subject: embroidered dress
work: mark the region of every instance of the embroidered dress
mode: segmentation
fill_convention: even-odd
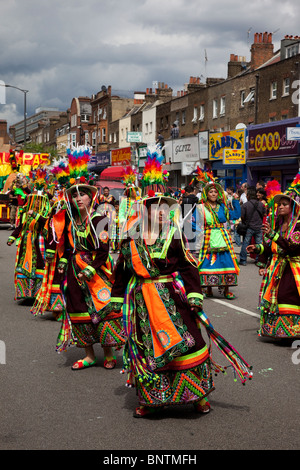
[[[105,308],[110,301],[112,281],[111,277],[112,271],[112,260],[109,254],[109,241],[107,228],[106,218],[93,212],[90,223],[75,227],[67,216],[65,225],[64,244],[64,255],[60,258],[59,265],[67,265],[62,291],[65,299],[65,310],[63,314],[62,327],[58,337],[57,351],[65,350],[68,345],[75,344],[79,347],[86,347],[98,343],[105,347],[121,347],[124,343],[124,330],[122,324],[122,315],[113,311],[108,314]],[[77,275],[82,272],[87,276],[87,281],[80,281]],[[97,234],[97,224],[102,224],[102,230]],[[95,239],[96,234],[99,238],[99,244]]]
[[[14,282],[15,286],[15,300],[18,301],[28,299],[35,298],[39,291],[42,283],[45,265],[45,243],[43,229],[46,219],[38,214],[29,215],[25,212],[23,215],[22,222],[12,233],[8,240],[11,242],[18,240],[18,245],[16,254]]]
[[[228,231],[224,228],[224,223],[229,222],[225,214],[224,204],[217,204],[215,210],[207,203],[197,205],[198,215],[198,220],[203,221],[202,226],[204,237],[203,243],[199,253],[198,270],[199,268],[201,287],[237,286],[238,282],[237,277],[239,273],[239,268],[233,246],[231,237]]]
[[[261,313],[259,336],[266,336],[276,338],[300,337],[300,223],[297,224],[293,232],[288,238],[287,233],[273,232],[267,240],[264,236],[264,244],[260,246],[260,253],[257,265],[260,267],[266,267],[266,273],[262,281],[259,304]]]
[[[124,325],[128,338],[124,353],[125,368],[129,368],[136,384],[140,405],[161,406],[173,404],[185,404],[199,401],[214,389],[211,362],[208,348],[202,337],[197,316],[191,312],[191,305],[202,305],[202,297],[197,269],[186,258],[181,245],[181,240],[175,237],[175,231],[168,236],[167,247],[164,235],[156,241],[154,245],[148,246],[140,239],[123,241],[115,275],[115,281],[112,291],[112,304],[121,308],[125,302],[123,314]]]

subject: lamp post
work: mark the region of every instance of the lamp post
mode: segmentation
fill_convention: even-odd
[[[26,114],[27,116],[26,109],[26,95],[28,92],[28,90],[25,90],[15,86],[7,84],[3,85],[8,88],[13,88],[18,90],[24,93],[24,147],[26,143],[26,135],[27,131],[26,124]]]

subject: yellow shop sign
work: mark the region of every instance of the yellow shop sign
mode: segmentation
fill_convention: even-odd
[[[246,162],[246,152],[244,149],[236,150],[232,150],[226,149],[222,152],[224,153],[223,158],[223,164],[227,165],[232,164],[245,164]]]
[[[234,130],[225,132],[217,133],[211,133],[209,139],[209,160],[223,160],[223,154],[225,149],[232,150],[241,150],[245,148],[245,129],[240,129],[238,130]]]

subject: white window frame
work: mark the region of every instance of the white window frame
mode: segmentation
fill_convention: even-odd
[[[199,121],[203,121],[205,116],[205,109],[204,105],[200,105],[199,110]]]
[[[290,93],[290,79],[291,78],[287,77],[283,79],[283,91],[282,96],[288,96]]]
[[[250,102],[254,102],[255,96],[255,90],[254,88],[250,90],[250,92],[244,100],[244,103]]]
[[[220,116],[224,116],[225,115],[226,105],[226,101],[225,97],[221,97],[220,100]]]
[[[277,98],[277,81],[272,81],[270,87],[270,99],[273,100]]]
[[[218,117],[218,103],[217,99],[214,99],[213,102],[213,113],[212,118],[214,119]]]
[[[194,106],[194,110],[193,115],[192,123],[196,123],[197,122],[198,114],[198,110],[196,106]]]
[[[245,97],[246,93],[245,90],[242,90],[240,93],[240,106],[243,107],[245,106]]]

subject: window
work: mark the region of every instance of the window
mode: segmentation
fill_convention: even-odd
[[[102,143],[105,143],[106,141],[106,128],[102,128]]]
[[[283,96],[285,96],[289,95],[290,89],[290,78],[288,77],[283,80]]]
[[[242,90],[240,93],[240,106],[243,107],[244,107],[245,100],[246,94],[245,90]]]
[[[299,43],[292,45],[286,48],[286,58],[288,58],[298,54],[299,52]]]
[[[249,94],[248,94],[244,100],[244,103],[250,102],[253,103],[255,98],[255,89],[251,89]]]
[[[182,112],[182,120],[181,121],[183,126],[186,122],[186,114],[185,110],[183,111]]]
[[[277,97],[277,81],[273,81],[272,83],[271,81],[271,88],[270,99],[276,99]]]
[[[218,112],[218,103],[216,99],[214,99],[213,102],[213,116],[211,117],[216,118],[217,118]]]
[[[220,102],[220,115],[225,115],[225,97],[221,97]]]
[[[84,122],[88,122],[90,117],[90,116],[86,114],[82,114],[81,117],[81,121]]]
[[[96,131],[92,132],[92,146],[95,146],[96,144],[96,132],[94,132]]]
[[[197,121],[197,110],[198,112],[196,105],[194,108],[194,112],[193,116],[192,123],[196,123]]]
[[[200,105],[199,112],[199,119],[200,121],[204,120],[204,114],[205,116],[204,111],[204,105]]]

